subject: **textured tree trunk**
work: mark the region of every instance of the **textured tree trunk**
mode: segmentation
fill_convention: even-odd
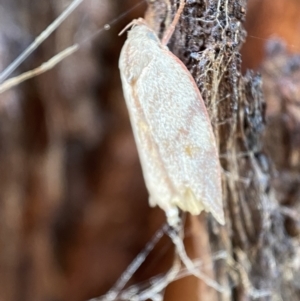
[[[161,36],[177,9],[178,1],[159,0],[141,4],[105,31],[92,38],[94,32],[135,5],[138,1],[85,0],[79,7],[20,67],[14,75],[36,67],[76,41],[81,45],[79,51],[62,62],[53,69],[0,94],[0,301],[84,300],[105,294],[153,235],[164,223],[164,214],[159,208],[149,208],[147,195],[121,89],[117,61],[126,34],[118,38],[120,30],[133,19],[144,15],[147,21]],[[163,300],[299,300],[300,280],[300,223],[300,151],[299,129],[300,125],[300,58],[295,54],[300,46],[300,38],[295,25],[300,16],[298,0],[248,1],[249,17],[246,24],[249,35],[241,56],[241,48],[246,39],[244,24],[247,13],[247,0],[188,0],[169,47],[185,64],[193,76],[206,103],[217,141],[222,169],[222,179],[226,225],[220,227],[211,215],[203,213],[198,217],[187,217],[185,245],[189,256],[202,262],[201,271],[227,291],[220,293],[203,281],[190,276],[177,281],[168,286]],[[2,70],[41,32],[63,11],[70,1],[2,0],[0,4],[0,65]],[[147,287],[149,277],[165,272],[171,267],[174,255],[172,243],[164,236],[130,282],[141,288]],[[280,40],[267,41],[265,56],[263,46],[266,42],[255,38],[268,38],[271,31],[295,46],[291,47]],[[244,69],[260,66],[260,73],[248,70],[242,73],[242,64]]]

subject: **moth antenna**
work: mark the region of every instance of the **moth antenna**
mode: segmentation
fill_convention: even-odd
[[[180,5],[176,13],[172,22],[169,26],[163,37],[161,43],[164,45],[168,45],[166,44],[170,41],[169,40],[173,34],[176,26],[179,20],[180,16],[183,11],[185,4],[185,0],[180,0]]]
[[[128,24],[124,27],[118,35],[119,36],[120,36],[129,28],[135,25],[139,24],[143,24],[147,25],[144,19],[142,18],[137,18],[139,19],[135,19],[133,20]]]

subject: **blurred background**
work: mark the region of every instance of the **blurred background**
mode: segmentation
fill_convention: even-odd
[[[75,43],[84,41],[100,28],[126,12],[125,17],[121,19],[107,31],[103,31],[93,39],[83,43],[79,51],[48,72],[27,81],[0,95],[0,301],[20,300],[26,301],[51,300],[83,300],[105,294],[164,221],[164,214],[159,208],[149,208],[148,199],[122,93],[118,67],[118,56],[127,35],[117,36],[121,29],[134,18],[142,17],[147,7],[146,1],[127,13],[139,0],[85,0],[76,10],[20,67],[15,74],[35,68],[65,48]],[[279,112],[274,86],[281,84],[281,91],[286,98],[299,99],[299,73],[291,80],[280,73],[288,65],[292,68],[300,65],[300,60],[295,54],[300,52],[300,2],[296,0],[249,0],[245,26],[248,36],[242,50],[243,70],[252,69],[262,72],[266,81],[264,89],[269,120],[277,120]],[[66,0],[41,1],[37,0],[0,0],[0,70],[2,70],[28,46],[63,10],[71,2]],[[130,283],[138,283],[168,269],[173,259],[172,243],[167,239],[163,239]],[[272,154],[277,168],[299,170],[298,157],[299,136],[297,132],[300,113],[293,108],[294,124],[285,124],[293,133],[292,155],[283,151],[278,157],[275,150]],[[166,300],[197,300],[193,291],[198,291],[193,279],[174,283],[167,293]],[[289,227],[287,220],[287,227],[295,236],[299,235],[299,227]],[[278,138],[283,144],[287,142],[287,136],[283,130]],[[275,53],[278,61],[275,66],[269,62]],[[269,144],[269,149],[279,146]],[[272,43],[269,38],[277,38]]]

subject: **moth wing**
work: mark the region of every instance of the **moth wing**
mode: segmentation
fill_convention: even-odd
[[[166,49],[159,47],[147,49],[147,57],[152,56],[150,60],[136,79],[131,83],[121,74],[124,92],[140,157],[146,184],[149,191],[152,205],[157,204],[165,210],[175,205],[184,210],[196,215],[200,213],[203,209],[212,213],[220,223],[224,225],[224,216],[223,212],[220,168],[215,140],[209,118],[204,103],[197,87],[191,75],[182,62]]]

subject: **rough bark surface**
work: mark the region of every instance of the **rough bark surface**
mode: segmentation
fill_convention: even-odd
[[[84,300],[105,294],[164,221],[164,215],[158,208],[148,208],[147,195],[121,90],[117,64],[119,52],[126,35],[117,38],[118,32],[133,19],[141,16],[146,8],[145,2],[115,25],[92,40],[83,44],[79,51],[50,71],[0,95],[0,301],[31,300]],[[186,228],[186,246],[189,256],[202,260],[202,271],[228,290],[225,294],[218,292],[191,276],[171,284],[166,290],[164,300],[299,300],[300,288],[300,226],[299,222],[300,172],[299,134],[300,64],[299,56],[292,54],[281,40],[270,41],[267,45],[266,58],[261,67],[261,75],[253,71],[241,72],[242,57],[240,51],[246,37],[244,26],[247,10],[247,0],[187,0],[186,6],[169,47],[186,65],[195,79],[207,106],[217,139],[223,171],[223,188],[226,225],[221,228],[209,214],[189,219]],[[69,1],[38,1],[2,0],[0,7],[0,65],[3,69],[62,11]],[[99,28],[139,1],[87,1],[20,67],[16,74],[37,66],[76,41],[83,41]],[[282,39],[286,31],[299,44],[299,35],[293,34],[290,22],[297,19],[294,8],[298,1],[264,1],[263,11],[256,0],[250,0],[247,27],[257,35],[257,23],[269,6],[276,16],[284,9],[285,30],[281,29]],[[168,269],[172,265],[173,251],[171,242],[166,238],[159,243],[129,284],[139,283]],[[161,35],[177,9],[178,1],[150,0],[145,19]],[[244,51],[243,67],[258,65],[262,48],[247,42]],[[269,25],[264,18],[264,28],[271,24],[273,33],[276,23],[272,18]]]

